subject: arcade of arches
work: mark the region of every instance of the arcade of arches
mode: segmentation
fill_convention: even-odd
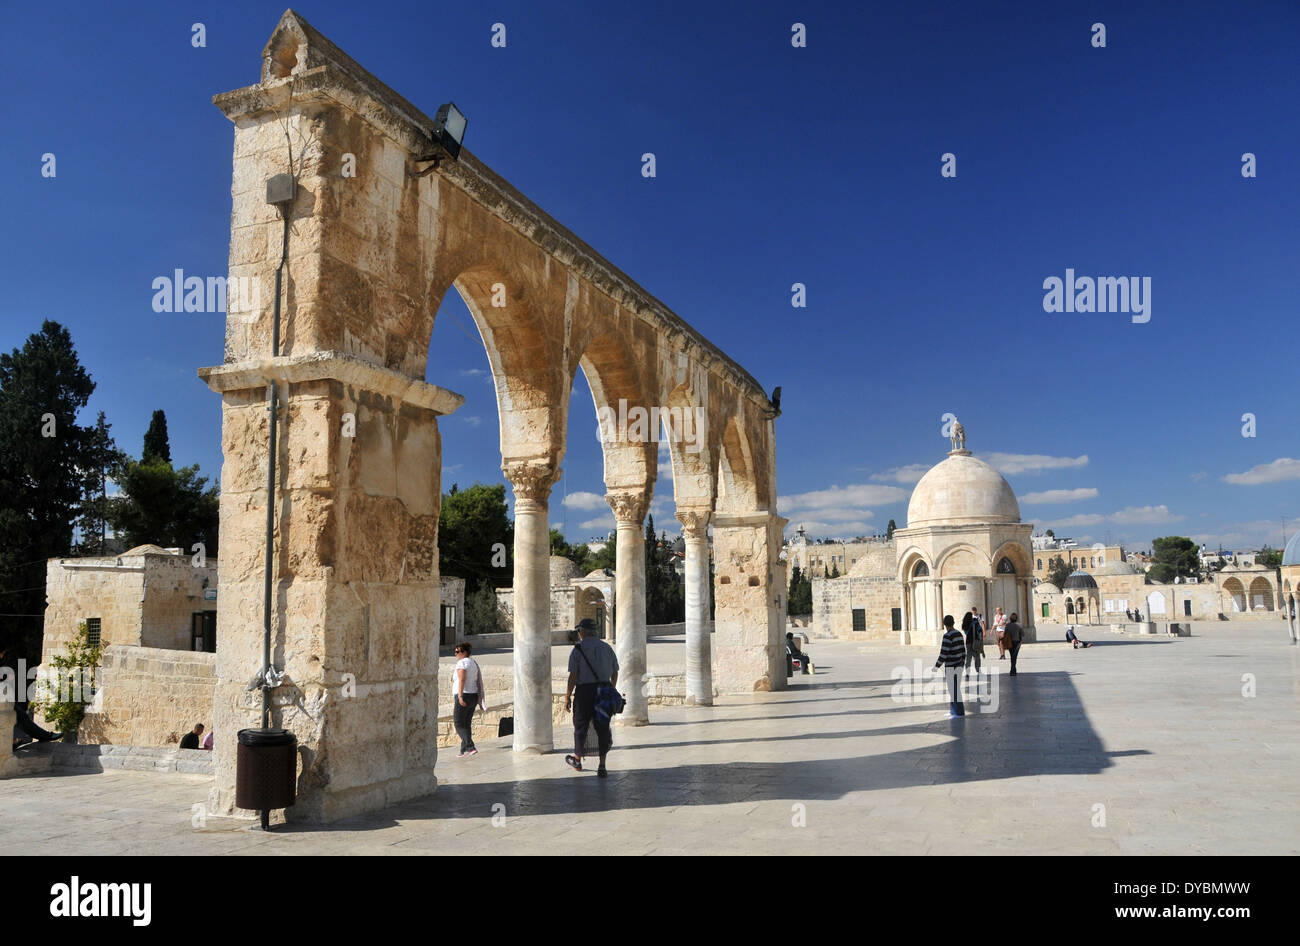
[[[462,405],[463,397],[423,381],[434,316],[448,290],[461,294],[484,341],[495,382],[503,470],[515,493],[514,660],[515,750],[547,751],[553,748],[548,503],[563,462],[569,393],[578,369],[585,373],[600,416],[620,416],[619,406],[658,407],[699,419],[669,432],[675,502],[686,540],[687,697],[708,704],[713,695],[784,687],[785,568],[779,558],[784,521],[776,515],[774,406],[755,380],[711,343],[465,150],[429,169],[432,121],[291,12],[285,13],[264,52],[261,82],[213,99],[235,126],[230,277],[251,277],[269,304],[281,250],[282,222],[264,195],[268,178],[291,171],[295,176],[279,350],[272,353],[272,307],[228,314],[224,363],[199,373],[222,396],[221,593],[216,701],[216,812],[233,809],[236,731],[257,723],[260,696],[244,688],[261,663],[269,382],[282,391],[275,495],[273,657],[287,677],[275,694],[272,723],[297,734],[301,769],[295,819],[330,820],[432,792],[436,755],[438,563],[441,445],[437,419]],[[646,723],[644,573],[640,540],[657,473],[657,443],[607,424],[601,431],[607,496],[618,526],[616,635],[631,724]],[[716,603],[715,667],[707,631],[710,594]],[[710,589],[707,532],[712,527],[716,585]],[[346,155],[355,160],[356,176],[343,176]]]

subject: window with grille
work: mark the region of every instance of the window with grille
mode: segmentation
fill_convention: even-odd
[[[856,632],[865,631],[866,627],[865,609],[855,608],[852,611],[852,630]]]
[[[96,647],[100,646],[101,640],[101,618],[86,618],[88,646],[92,647]]]

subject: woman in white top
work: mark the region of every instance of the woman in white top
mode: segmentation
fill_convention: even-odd
[[[470,657],[472,646],[468,642],[456,645],[455,652],[457,659],[453,673],[453,713],[454,727],[461,741],[461,746],[458,759],[477,754],[472,735],[471,723],[475,708],[481,706],[486,709],[482,674],[477,662]]]
[[[1001,606],[997,607],[993,623],[994,625],[996,640],[1000,655],[999,659],[1006,659],[1006,651],[1010,645],[1004,640],[1005,630],[1008,619]]]

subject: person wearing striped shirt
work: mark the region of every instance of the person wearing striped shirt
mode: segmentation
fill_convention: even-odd
[[[950,615],[945,615],[943,622],[945,628],[939,657],[936,661],[935,670],[943,665],[951,697],[949,719],[963,718],[965,714],[961,694],[961,673],[966,659],[966,649],[964,636],[962,631],[954,627],[954,618]]]

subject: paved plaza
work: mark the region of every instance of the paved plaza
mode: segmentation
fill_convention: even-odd
[[[1055,642],[1025,645],[1017,678],[1006,677],[1007,661],[993,661],[992,705],[959,721],[947,720],[947,703],[895,700],[895,668],[932,665],[934,653],[889,645],[815,641],[816,676],[796,676],[788,692],[722,699],[715,708],[653,707],[649,727],[616,730],[609,779],[569,771],[559,750],[547,756],[515,755],[504,738],[481,743],[479,756],[459,761],[451,750],[439,753],[439,791],[430,797],[329,826],[283,825],[267,835],[245,821],[211,818],[196,829],[193,806],[206,802],[210,778],[124,771],[31,776],[0,782],[0,845],[11,854],[483,854],[584,853],[1129,854],[1295,854],[1300,846],[1300,652],[1277,624],[1197,624],[1191,638],[1140,637],[1085,630],[1098,646],[1080,651]]]

